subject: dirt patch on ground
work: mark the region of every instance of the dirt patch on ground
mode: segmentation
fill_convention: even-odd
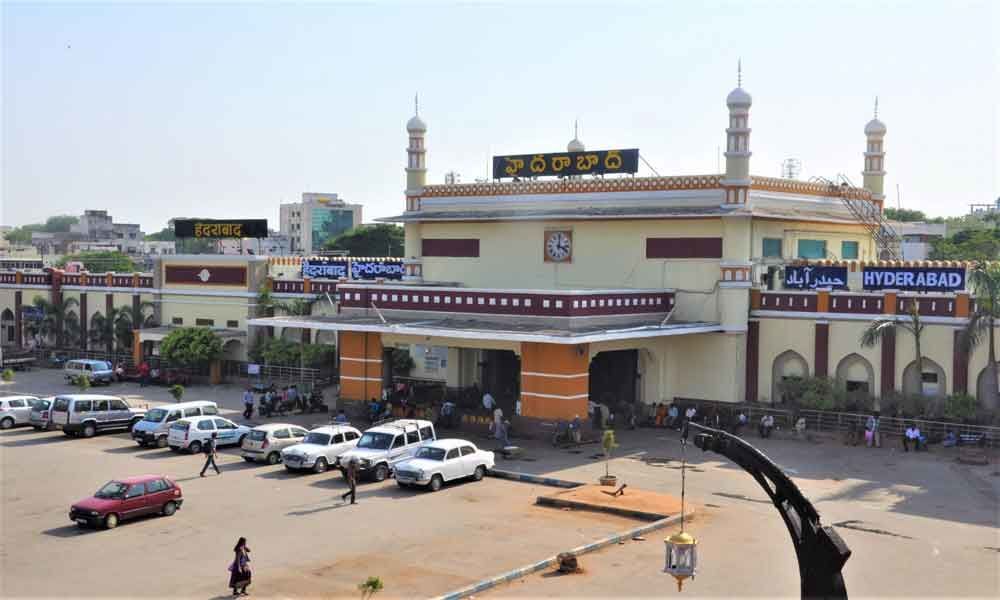
[[[681,508],[680,499],[672,495],[648,491],[630,487],[626,487],[622,494],[617,496],[609,495],[616,489],[607,486],[585,485],[575,488],[557,491],[545,496],[549,498],[574,502],[597,509],[602,508],[610,508],[647,513],[654,513],[668,516],[680,513]],[[689,503],[687,508],[690,513],[692,509]]]

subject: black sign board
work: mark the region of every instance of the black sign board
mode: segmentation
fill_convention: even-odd
[[[608,150],[507,156],[493,156],[493,179],[514,177],[519,178],[528,178],[540,176],[555,176],[626,173],[633,174],[638,171],[639,149]]]
[[[789,289],[806,289],[829,288],[842,290],[847,289],[847,267],[827,266],[786,266],[784,270],[784,288]]]
[[[905,291],[926,291],[953,292],[965,289],[965,268],[907,267],[865,267],[863,273],[863,289],[868,290],[891,289]]]
[[[268,238],[267,219],[256,219],[242,220],[178,219],[174,221],[174,236],[179,239],[186,238]]]

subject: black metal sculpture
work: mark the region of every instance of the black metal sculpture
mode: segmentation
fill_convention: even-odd
[[[755,479],[768,495],[781,516],[791,536],[799,567],[802,598],[819,598],[844,599],[848,597],[841,570],[852,553],[834,528],[822,526],[817,512],[810,502],[776,464],[760,451],[742,439],[723,431],[691,423],[689,427],[697,431],[694,441],[695,445],[705,451],[709,450],[727,457],[745,470]]]

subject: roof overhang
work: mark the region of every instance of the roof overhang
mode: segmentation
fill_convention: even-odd
[[[140,342],[148,341],[157,342],[162,341],[167,335],[180,328],[166,326],[143,329],[138,329]],[[234,339],[243,339],[247,337],[247,331],[228,329],[214,329],[212,330],[224,343]]]
[[[459,321],[460,325],[448,320],[418,319],[403,319],[383,320],[370,317],[323,317],[290,316],[249,319],[246,323],[251,326],[307,329],[317,331],[346,331],[458,339],[491,340],[518,342],[537,342],[561,344],[578,344],[622,340],[723,332],[721,324],[709,322],[650,323],[626,327],[557,328],[543,325],[535,327],[517,327],[507,324],[485,321]]]

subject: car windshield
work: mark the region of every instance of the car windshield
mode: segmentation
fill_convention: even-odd
[[[51,404],[51,400],[41,399],[35,403],[34,408],[38,410],[47,410]]]
[[[389,448],[394,436],[392,434],[373,432],[366,432],[361,437],[357,445],[358,448],[367,448],[372,449],[385,450]]]
[[[249,439],[255,441],[261,441],[265,440],[267,436],[267,432],[262,430],[252,430],[249,435]]]
[[[69,406],[69,399],[65,398],[56,398],[55,403],[54,410],[62,412],[67,411]]]
[[[330,434],[314,432],[309,432],[305,438],[304,437],[303,443],[310,444],[324,445],[328,445],[331,438]]]
[[[418,450],[414,458],[440,461],[444,460],[445,454],[445,450],[440,448],[432,447],[423,447]]]
[[[126,484],[119,482],[112,481],[104,485],[99,491],[95,493],[95,497],[100,498],[115,498],[123,495],[128,487]]]
[[[148,412],[143,420],[146,421],[159,423],[164,419],[167,414],[167,410],[156,408],[158,409],[153,409]]]
[[[173,430],[188,430],[190,425],[189,422],[175,422],[170,428]]]

